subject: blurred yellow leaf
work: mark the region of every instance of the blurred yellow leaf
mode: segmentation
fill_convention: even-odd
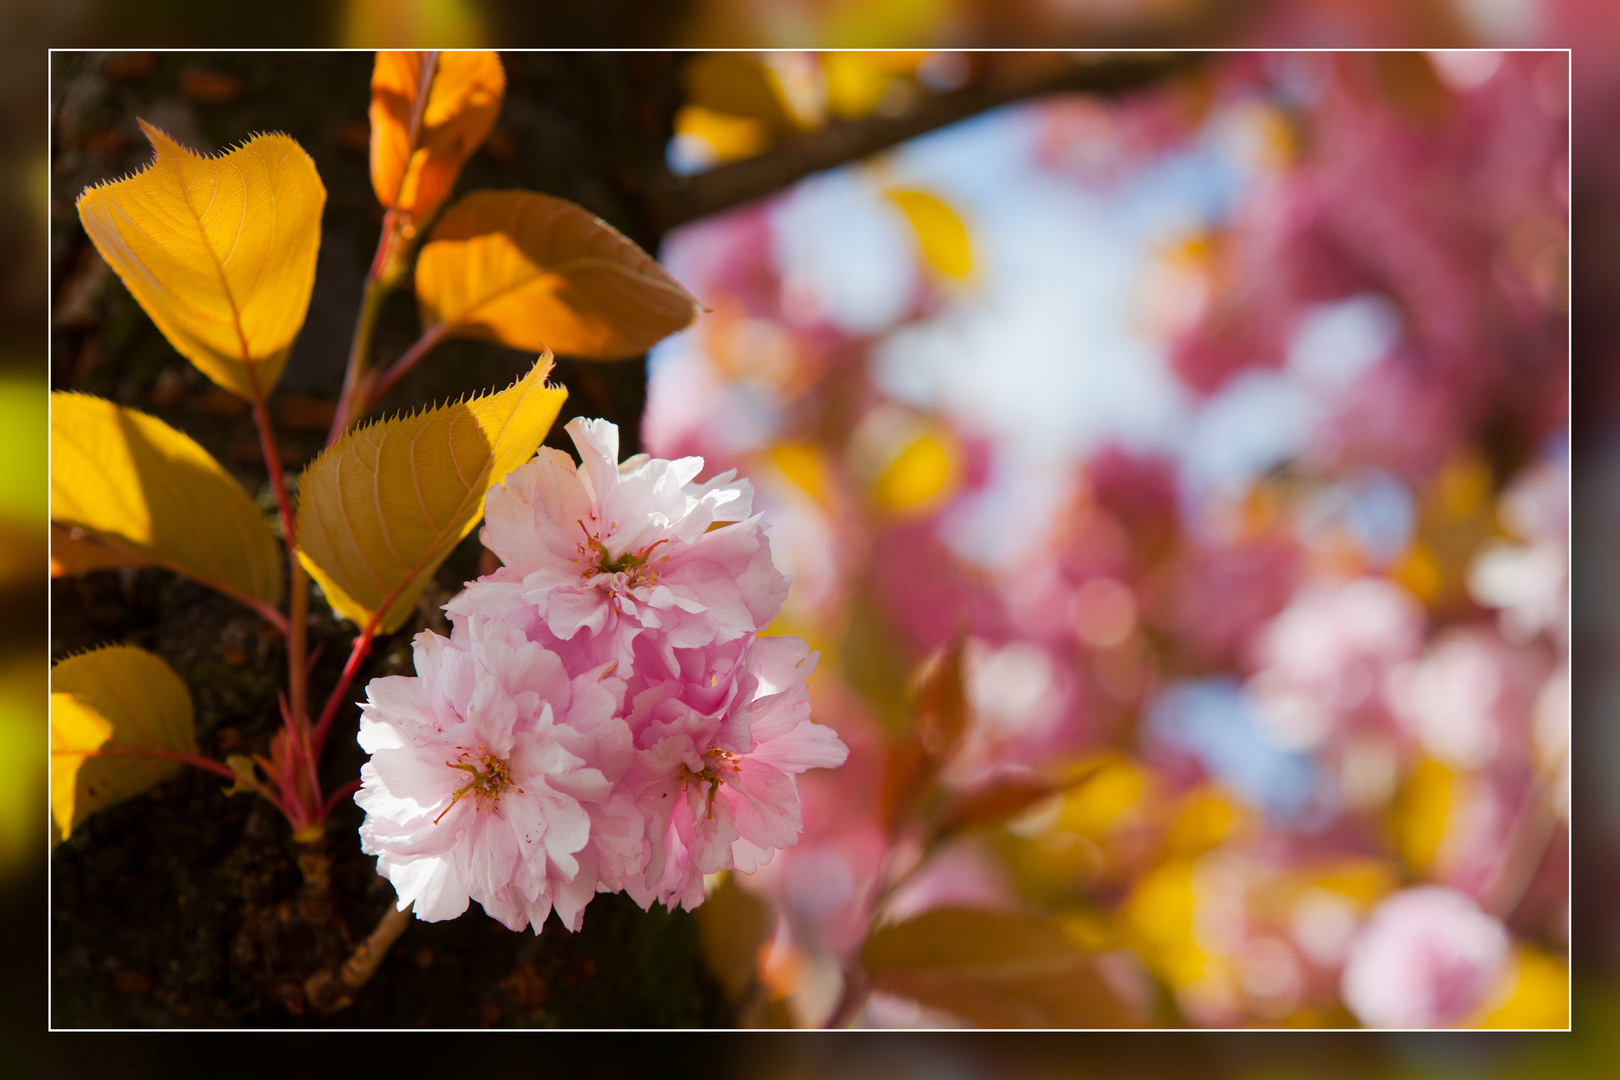
[[[50,703],[51,799],[53,819],[64,840],[91,813],[141,793],[179,770],[180,762],[145,756],[95,756],[110,750],[153,750],[195,754],[196,746],[192,700],[185,685],[166,662],[151,653],[129,646],[112,646],[66,659],[52,668]]]
[[[1059,828],[1098,840],[1129,821],[1139,820],[1139,815],[1130,814],[1143,802],[1148,790],[1149,774],[1137,763],[1122,755],[1113,755],[1098,763],[1095,772],[1065,794],[1056,824]]]
[[[966,277],[972,270],[972,250],[966,226],[952,208],[932,193],[910,189],[890,189],[885,193],[906,215],[916,233],[922,254],[929,264],[944,275],[957,278]]]
[[[1445,574],[1432,549],[1421,541],[1414,541],[1391,569],[1390,576],[1392,580],[1405,587],[1425,604],[1432,604],[1439,595],[1445,582]]]
[[[831,491],[831,469],[821,448],[813,442],[782,442],[772,444],[768,451],[769,459],[785,477],[817,501],[824,504],[828,501]]]
[[[779,82],[770,69],[755,56],[738,52],[711,52],[693,56],[681,70],[680,79],[685,95],[685,104],[728,116],[751,119],[762,123],[773,133],[792,132],[800,126]]]
[[[951,1012],[984,1027],[1113,1027],[1130,1025],[1134,1020],[1096,969],[1089,955],[1074,946],[1061,930],[1039,917],[1023,913],[940,907],[904,922],[876,929],[862,949],[862,961],[876,988]]]
[[[903,446],[878,476],[873,487],[873,499],[883,509],[902,514],[923,514],[935,508],[956,489],[962,470],[961,452],[954,437],[944,427],[935,427],[925,431]]]
[[[1514,962],[1505,976],[1501,995],[1487,1005],[1489,1011],[1475,1024],[1464,1025],[1498,1029],[1561,1029],[1569,1026],[1569,970],[1562,961],[1538,949],[1522,944],[1516,947]]]
[[[109,549],[155,562],[247,602],[272,607],[280,601],[282,582],[279,547],[252,499],[212,456],[192,439],[154,417],[90,395],[51,393],[51,519],[60,526],[81,529]],[[93,567],[71,565],[77,550],[66,546],[58,550],[73,570]]]
[[[505,89],[504,69],[494,51],[445,51],[437,54],[426,104],[414,134],[412,126],[428,52],[378,52],[372,77],[371,124],[371,174],[375,193],[384,207],[408,213],[417,224],[426,222],[448,196],[465,161],[487,137],[500,111]]]
[[[1425,758],[1415,767],[1398,792],[1393,808],[1393,831],[1397,849],[1410,866],[1420,871],[1430,866],[1436,858],[1445,835],[1456,788],[1456,777],[1446,765],[1432,758]]]
[[[830,51],[821,55],[821,62],[825,78],[829,111],[840,119],[852,119],[868,115],[875,109],[896,77],[895,69],[883,60],[884,54],[853,51]]]
[[[299,493],[299,557],[337,612],[363,626],[374,621],[378,632],[387,633],[404,623],[418,596],[454,546],[481,520],[487,490],[534,454],[558,414],[567,390],[545,384],[553,358],[543,354],[528,374],[503,391],[352,430],[307,467],[301,478]]]
[[[1137,951],[1148,965],[1165,977],[1174,986],[1185,986],[1200,982],[1209,974],[1213,959],[1201,945],[1195,931],[1199,900],[1195,885],[1195,864],[1191,859],[1177,858],[1164,862],[1142,876],[1121,909],[1126,927],[1137,942]]]
[[[676,113],[675,130],[677,136],[699,139],[710,146],[716,162],[721,163],[743,159],[759,153],[769,146],[772,138],[769,125],[755,118],[728,115],[695,105],[685,105]]]
[[[278,379],[292,343],[304,323],[313,284],[326,193],[311,158],[293,139],[281,134],[256,135],[236,149],[214,157],[196,155],[144,120],[139,123],[155,148],[154,164],[133,176],[88,189],[78,199],[79,216],[93,244],[175,348],[220,386],[249,400],[267,398]]]
[[[341,44],[349,48],[401,47],[429,43],[441,48],[463,48],[482,44],[487,36],[483,24],[483,13],[477,0],[347,0]]]
[[[415,279],[423,326],[428,333],[446,323],[440,334],[489,340],[515,348],[596,359],[625,358],[643,353],[659,340],[689,325],[696,313],[696,301],[646,253],[599,218],[570,202],[526,191],[475,192],[448,210],[419,256]]]
[[[1232,795],[1217,784],[1203,784],[1186,793],[1181,799],[1165,839],[1166,849],[1182,856],[1193,856],[1209,850],[1222,842],[1244,821],[1245,811]]]

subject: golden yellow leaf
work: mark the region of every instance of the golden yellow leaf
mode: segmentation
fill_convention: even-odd
[[[278,379],[288,352],[305,319],[314,279],[325,191],[312,161],[295,140],[280,134],[257,135],[230,152],[211,157],[193,153],[150,124],[139,122],[156,150],[153,165],[128,178],[87,189],[77,202],[80,219],[97,249],[176,349],[219,385],[247,399],[267,397]]]
[[[727,116],[750,119],[764,123],[771,133],[793,132],[804,126],[786,97],[780,82],[766,65],[755,56],[736,52],[711,52],[696,55],[685,63],[680,74],[685,104]]]
[[[1089,955],[1077,948],[1059,928],[1029,913],[939,907],[907,921],[877,929],[862,948],[862,961],[875,987],[951,1012],[983,1027],[1115,1027],[1133,1024],[1133,1017],[1100,974]]]
[[[873,498],[880,508],[905,516],[921,516],[937,508],[958,488],[963,470],[963,455],[957,440],[949,429],[941,425],[925,429],[915,439],[904,445],[879,475],[873,485]]]
[[[1569,970],[1562,960],[1532,946],[1517,943],[1514,950],[1514,961],[1504,973],[1499,986],[1471,1022],[1462,1026],[1498,1029],[1560,1029],[1569,1026]]]
[[[308,466],[300,480],[299,557],[337,612],[362,626],[374,623],[378,632],[387,633],[404,623],[419,595],[449,552],[481,519],[486,491],[534,454],[558,414],[567,390],[545,384],[553,362],[548,353],[522,379],[500,392],[352,430]]]
[[[425,106],[413,141],[411,127],[428,53],[417,51],[390,52],[377,52],[371,86],[371,173],[374,190],[383,207],[407,212],[418,224],[426,221],[449,194],[464,163],[486,138],[500,112],[505,88],[504,71],[496,53],[487,51],[446,51],[438,53]]]
[[[251,604],[272,607],[280,600],[282,581],[278,544],[251,498],[209,453],[189,437],[156,418],[100,398],[61,392],[51,393],[51,518],[60,526],[80,529],[114,552],[143,557]]]
[[[64,839],[91,813],[134,796],[179,771],[179,761],[147,756],[95,756],[114,750],[196,753],[193,707],[188,689],[167,663],[151,653],[129,646],[112,646],[66,659],[52,668],[50,702],[51,802],[53,818]]]
[[[762,121],[749,117],[732,116],[694,105],[685,105],[678,110],[675,120],[675,131],[678,138],[699,140],[707,145],[716,164],[739,160],[756,155],[769,146],[772,138],[769,126]]]
[[[942,274],[958,278],[967,276],[972,270],[972,250],[966,226],[952,208],[936,196],[925,191],[906,189],[890,189],[885,195],[906,214],[916,233],[921,251],[927,262]]]
[[[483,191],[467,196],[446,213],[417,260],[416,287],[425,331],[446,323],[445,335],[479,338],[518,348],[595,359],[614,359],[638,355],[663,338],[686,327],[696,315],[696,301],[648,255],[606,223],[571,202],[525,191]]]

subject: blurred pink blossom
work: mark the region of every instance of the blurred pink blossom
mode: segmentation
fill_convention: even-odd
[[[1481,910],[1471,897],[1441,886],[1423,886],[1399,891],[1376,907],[1352,945],[1341,981],[1344,1001],[1366,1026],[1388,1028],[1435,1028],[1456,1025],[1482,1004],[1509,962],[1509,936],[1500,921]]]

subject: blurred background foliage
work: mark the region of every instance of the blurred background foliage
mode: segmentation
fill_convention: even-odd
[[[1575,1038],[1500,1044],[1403,1038],[1351,1044],[1344,1075],[1598,1075],[1616,1010],[1613,856],[1620,827],[1611,726],[1614,576],[1596,551],[1612,551],[1616,332],[1601,316],[1577,317],[1573,445],[1563,410],[1563,320],[1613,304],[1614,152],[1620,19],[1585,0],[1052,3],[853,2],[539,5],[462,2],[290,6],[256,14],[184,4],[13,6],[12,40],[60,45],[158,44],[904,46],[918,53],[701,57],[685,66],[659,231],[948,121],[1089,76],[1074,58],[931,51],[976,46],[1576,46],[1571,85],[1575,172],[1556,173],[1562,85],[1541,57],[1218,60],[1117,107],[1075,98],[1021,109],[1021,147],[985,140],[955,152],[987,162],[1010,153],[1107,216],[1191,144],[1232,171],[1221,194],[1191,193],[1181,220],[1137,231],[1136,289],[1076,288],[1091,314],[1121,307],[1156,353],[1160,384],[1122,397],[1070,385],[1123,411],[1167,390],[1183,404],[1158,415],[1163,441],[1116,446],[1107,415],[1075,418],[1035,401],[1046,443],[1060,430],[1065,463],[1005,457],[1023,433],[983,378],[987,350],[1038,356],[1042,342],[966,318],[998,285],[997,226],[938,140],[675,234],[663,256],[715,314],[652,364],[655,453],[701,446],[713,467],[740,460],[770,497],[798,584],[783,624],[825,650],[817,717],[882,742],[905,727],[906,674],[970,618],[966,667],[979,723],[947,781],[968,792],[996,769],[1072,761],[1088,778],[1007,822],[974,829],[911,910],[950,900],[1036,905],[1086,949],[1128,952],[1185,1018],[1218,1023],[1346,1023],[1305,942],[1402,885],[1437,880],[1475,889],[1503,839],[1457,808],[1512,803],[1527,790],[1547,792],[1557,809],[1545,849],[1562,850],[1555,722],[1531,719],[1564,649],[1587,658],[1574,698],[1577,757],[1574,928],[1559,925],[1561,867],[1534,867],[1510,923],[1520,944],[1495,1019],[1511,1026],[1561,1025],[1555,985],[1577,939]],[[19,258],[5,266],[6,357],[17,378],[8,567],[43,564],[43,470],[28,472],[30,392],[43,396],[44,279]],[[27,835],[43,835],[43,773],[26,749],[34,722],[43,748],[44,658],[24,612],[43,620],[43,587],[22,568],[12,588],[15,728],[12,900],[21,900]],[[44,256],[43,57],[7,72],[7,249]],[[845,950],[824,895],[794,907],[787,860],[764,891],[805,925],[754,958],[767,997],[813,1019],[819,932]],[[1565,483],[1572,448],[1584,506],[1573,641],[1544,613],[1558,568],[1529,554],[1562,542],[1533,504]],[[859,1067],[915,1075],[1080,1075],[1062,1052],[961,1057],[944,1042],[930,1052],[872,1050]],[[1473,688],[1479,662],[1510,675],[1470,740],[1424,717],[1424,666]],[[1151,1064],[1165,1074],[1321,1075],[1322,1059],[1247,1042],[1215,1063],[1172,1042]],[[874,844],[811,824],[800,877],[822,883],[870,855]],[[702,373],[736,411],[725,427],[657,399],[660,373]],[[1290,669],[1265,632],[1289,617],[1360,673]],[[833,253],[839,218],[871,225],[886,243],[867,260],[890,276],[851,277]],[[1031,741],[1034,677],[1076,705]],[[748,1072],[808,1073],[814,1052],[760,1050]],[[1320,814],[1353,817],[1356,857],[1315,857],[1342,834]],[[1587,236],[1566,279],[1563,223],[1571,205]],[[1369,670],[1407,704],[1355,698]],[[1418,193],[1383,221],[1372,211],[1391,193]],[[1325,722],[1300,701],[1354,702]],[[1543,171],[1505,166],[1531,141]],[[1039,550],[994,551],[996,534],[1021,536]],[[1120,342],[1068,344],[1092,362]],[[1269,432],[1258,416],[1317,420]],[[1180,430],[1205,432],[1200,454],[1176,442]],[[832,781],[882,790],[853,767]],[[1347,736],[1384,732],[1394,753]],[[1316,801],[1331,770],[1340,803]],[[902,1007],[897,1022],[948,1021]],[[1324,418],[1340,419],[1325,451],[1318,436]],[[1189,579],[1220,591],[1190,600]],[[1523,107],[1510,132],[1499,109]],[[1012,288],[1036,290],[1039,267]]]

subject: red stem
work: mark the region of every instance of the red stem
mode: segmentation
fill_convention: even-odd
[[[345,692],[352,682],[370,648],[377,624],[374,620],[367,624],[356,638],[348,660],[336,685],[329,696],[314,732],[314,750],[317,756],[322,752],[328,731],[344,698]]]
[[[346,798],[351,796],[361,788],[361,780],[357,778],[337,789],[327,798],[322,808],[322,818],[328,816],[339,802]]]
[[[232,780],[236,780],[236,774],[231,768],[215,760],[193,753],[155,748],[99,748],[91,751],[52,750],[52,756],[74,756],[93,757],[106,756],[156,758],[177,761],[213,772]]]
[[[287,642],[289,719],[288,724],[299,744],[305,760],[311,796],[318,806],[320,799],[320,784],[309,731],[307,679],[307,586],[302,565],[299,559],[296,520],[285,483],[282,462],[255,369],[250,363],[246,369],[253,401],[253,416],[260,435],[261,449],[276,497],[289,559],[290,591]],[[306,817],[316,807],[297,807],[300,817]],[[292,818],[290,807],[282,807],[283,813]]]
[[[427,331],[380,376],[373,379],[365,390],[361,413],[370,412],[390,388],[447,335],[453,324],[448,322],[439,322]]]

